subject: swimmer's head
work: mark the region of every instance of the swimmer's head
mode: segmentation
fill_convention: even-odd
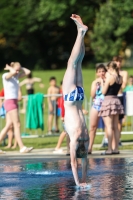
[[[50,86],[56,86],[56,77],[52,76],[52,78],[51,76],[49,80]]]
[[[84,141],[79,141],[79,145],[77,150],[76,153],[76,157],[79,158],[86,158],[88,153],[86,150],[84,143]]]
[[[12,67],[15,69],[17,75],[20,71],[21,69],[21,66],[19,62],[11,62],[10,65]]]
[[[122,58],[123,57],[118,56],[114,56],[112,60],[112,61],[116,62],[118,68],[120,69],[121,68]]]
[[[106,70],[107,72],[105,65],[101,63],[101,64],[96,65],[96,74],[98,78],[104,78],[105,76]]]

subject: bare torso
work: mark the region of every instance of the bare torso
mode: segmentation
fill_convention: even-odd
[[[55,86],[50,86],[48,89],[48,94],[52,95],[53,94],[59,94],[59,87]],[[52,100],[57,100],[58,97],[56,96],[52,96],[51,95],[50,100],[54,101]]]
[[[65,119],[64,117],[65,122],[65,126],[68,133],[71,139],[73,136],[76,139],[80,138],[78,137],[84,138],[88,138],[88,131],[86,125],[84,116],[82,110],[82,102],[80,101],[70,102],[72,101],[66,101],[64,102],[65,110]]]
[[[32,89],[34,84],[34,79],[32,78],[29,79],[28,77],[25,81],[26,81],[26,89]]]

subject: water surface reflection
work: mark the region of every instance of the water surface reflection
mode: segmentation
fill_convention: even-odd
[[[51,161],[52,162],[36,162],[35,160],[25,161],[18,160],[14,161],[2,162],[0,165],[0,199],[17,200],[17,199],[21,200],[61,200],[65,199],[80,200],[98,200],[122,200],[133,199],[133,159],[125,158],[127,159],[119,158],[107,158],[103,159],[99,158],[100,159],[88,159],[89,164],[87,181],[91,187],[86,189],[79,190],[75,186],[71,171],[70,160],[63,160],[55,162]],[[79,175],[81,178],[81,170],[79,170]],[[79,168],[81,163],[79,162]]]

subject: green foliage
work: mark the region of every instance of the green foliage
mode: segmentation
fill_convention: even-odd
[[[24,65],[31,67],[33,70],[33,66],[40,66],[40,68],[59,67],[61,68],[63,63],[67,63],[66,62],[68,58],[76,36],[76,27],[70,19],[71,13],[76,13],[82,16],[84,22],[91,27],[96,11],[99,7],[99,3],[104,0],[96,0],[95,2],[92,0],[84,0],[83,2],[75,0],[61,0],[63,1],[55,0],[50,1],[46,0],[27,0],[23,1],[15,0],[1,0],[0,3],[0,43],[0,52],[2,56],[1,64],[5,64],[5,62],[9,62],[13,60],[18,60]],[[89,45],[87,39],[85,44]]]
[[[89,28],[89,30],[85,37],[86,53],[84,61],[86,62],[95,61],[94,56],[99,61],[106,61],[111,59],[111,57],[117,54],[123,54],[126,47],[129,44],[133,42],[132,32],[133,26],[133,16],[132,12],[133,8],[132,0],[90,0],[79,1],[77,0],[51,0],[53,1],[45,0],[27,0],[23,1],[15,0],[0,0],[0,49],[1,59],[0,63],[3,67],[6,62],[16,61],[20,61],[24,67],[26,66],[32,69],[39,69],[61,68],[65,66],[75,40],[76,34],[76,27],[70,18],[71,14],[74,13],[81,15],[84,22]]]
[[[118,54],[120,53],[122,54],[128,44],[128,38],[127,40],[126,35],[133,27],[133,20],[132,13],[133,7],[132,0],[125,1],[119,0],[108,0],[106,3],[102,4],[99,11],[96,15],[96,18],[93,29],[93,33],[91,33],[91,41],[92,39],[91,46],[97,59],[101,61],[105,61],[110,60],[113,56]]]

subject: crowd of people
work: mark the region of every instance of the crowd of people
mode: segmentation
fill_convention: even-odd
[[[61,117],[63,129],[54,152],[52,153],[62,153],[61,144],[65,137],[67,137],[67,155],[70,155],[71,159],[71,165],[74,178],[76,185],[80,187],[86,187],[87,185],[86,181],[87,171],[87,155],[92,153],[93,146],[99,120],[102,119],[104,123],[106,136],[108,143],[108,149],[101,155],[106,155],[119,154],[119,146],[122,128],[122,123],[124,116],[124,111],[123,92],[133,91],[133,76],[129,76],[129,84],[127,87],[128,77],[128,72],[121,69],[122,59],[120,56],[114,56],[111,61],[106,64],[102,63],[96,65],[96,78],[92,83],[91,88],[92,106],[90,112],[90,130],[87,128],[84,115],[88,112],[83,109],[84,91],[83,87],[82,66],[82,62],[85,52],[84,37],[88,29],[87,25],[84,25],[79,15],[72,14],[71,18],[75,23],[77,27],[77,37],[67,64],[66,71],[59,87],[57,85],[56,77],[50,77],[49,82],[49,87],[47,91],[48,98],[47,99],[49,113],[48,116],[48,135],[50,135],[54,132],[59,133],[58,119]],[[41,79],[37,77],[33,77],[30,70],[21,66],[19,62],[12,62],[9,66],[7,63],[4,69],[9,72],[3,74],[2,78],[3,82],[3,89],[0,93],[0,97],[4,97],[4,103],[1,101],[0,107],[4,106],[6,113],[6,120],[5,127],[1,130],[0,137],[0,143],[8,133],[8,144],[6,148],[14,148],[18,145],[20,149],[20,153],[28,153],[32,151],[33,147],[26,147],[23,143],[20,132],[20,123],[18,111],[18,101],[22,99],[21,87],[26,84],[27,95],[34,94],[34,85],[37,81],[40,87],[45,87]],[[78,168],[77,158],[82,158],[82,180],[80,184],[77,170]],[[22,112],[24,113],[26,109],[26,101],[24,100]],[[23,81],[19,83],[19,78],[26,77]],[[15,142],[12,147],[13,134],[15,137]],[[1,154],[6,152],[0,150]],[[54,125],[54,131],[52,128]]]

